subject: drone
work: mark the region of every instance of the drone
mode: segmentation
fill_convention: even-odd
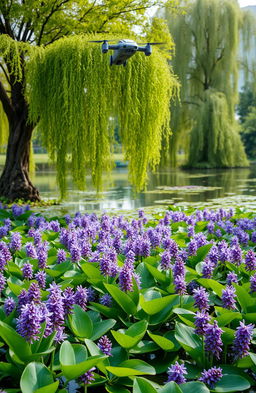
[[[152,45],[158,45],[165,44],[162,42],[156,42],[152,43],[149,42],[145,44],[137,44],[135,41],[127,39],[120,39],[117,44],[111,44],[107,43],[111,40],[108,40],[88,41],[91,42],[98,43],[102,43],[102,53],[106,53],[110,50],[114,50],[114,54],[110,56],[110,65],[121,65],[126,66],[127,60],[131,57],[137,52],[144,52],[146,56],[150,56],[152,53]]]

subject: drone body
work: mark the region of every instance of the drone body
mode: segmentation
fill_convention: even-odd
[[[108,41],[109,40],[93,41],[90,42],[102,42],[102,53],[106,53],[110,50],[114,51],[110,58],[110,65],[121,65],[125,66],[127,64],[127,60],[137,52],[144,52],[146,56],[151,55],[152,51],[152,45],[162,44],[164,43],[146,43],[145,45],[141,46],[132,40],[126,39],[122,39],[116,44],[109,44]]]

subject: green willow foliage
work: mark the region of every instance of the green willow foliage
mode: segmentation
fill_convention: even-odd
[[[152,55],[147,58],[144,54],[138,53],[128,61],[127,66],[109,66],[109,54],[103,55],[99,44],[92,44],[87,41],[93,37],[83,36],[61,39],[37,54],[29,63],[27,76],[28,86],[27,93],[30,111],[30,120],[35,123],[39,122],[37,127],[42,134],[44,143],[48,150],[52,159],[56,161],[58,183],[63,196],[66,188],[66,175],[70,166],[75,183],[81,189],[86,186],[86,175],[91,175],[95,186],[100,190],[103,171],[109,171],[112,167],[112,151],[114,132],[110,118],[117,118],[125,157],[129,162],[130,181],[138,190],[145,187],[148,167],[154,169],[159,162],[162,141],[169,136],[170,100],[177,93],[178,83],[171,71],[164,56],[155,47]]]
[[[173,64],[174,71],[178,76],[181,82],[180,105],[176,101],[172,127],[176,138],[171,145],[173,161],[181,139],[184,140],[189,134],[189,153],[188,166],[224,167],[243,166],[248,164],[238,132],[234,114],[238,98],[237,82],[238,78],[238,67],[237,56],[240,20],[240,11],[238,5],[232,0],[198,0],[190,4],[186,15],[171,15],[167,13],[167,20],[176,45],[176,57]]]

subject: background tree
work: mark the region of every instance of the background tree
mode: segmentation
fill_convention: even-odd
[[[30,149],[32,133],[38,120],[35,116],[29,120],[28,98],[32,90],[25,92],[28,85],[27,74],[28,69],[27,64],[37,52],[43,56],[42,46],[46,47],[63,37],[82,32],[112,34],[117,33],[128,34],[135,25],[142,24],[145,20],[145,11],[150,7],[160,3],[153,0],[129,0],[98,2],[79,0],[75,1],[65,0],[45,0],[41,2],[34,0],[21,1],[17,0],[0,0],[0,99],[1,104],[0,113],[4,112],[0,122],[2,131],[4,122],[8,122],[9,134],[5,167],[0,179],[0,194],[10,199],[21,198],[33,200],[39,200],[38,191],[31,182],[29,176],[29,167]],[[170,0],[170,4],[177,4],[176,0]],[[71,82],[76,83],[75,76]],[[94,84],[102,82],[98,80]],[[61,93],[65,95],[65,90]],[[95,143],[99,141],[95,138]],[[77,97],[73,96],[73,100]]]
[[[238,71],[237,54],[239,33],[240,11],[236,2],[232,0],[198,0],[191,3],[185,15],[174,15],[168,11],[165,13],[176,45],[176,55],[172,64],[174,71],[179,77],[181,84],[180,102],[176,101],[172,125],[174,140],[170,145],[172,160],[175,163],[179,140],[186,140],[189,133],[188,165],[192,167],[228,167],[243,166],[248,164],[238,131],[234,113],[238,95],[237,90],[237,79]]]

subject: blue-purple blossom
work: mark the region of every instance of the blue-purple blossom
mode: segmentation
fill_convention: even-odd
[[[18,305],[17,310],[19,314],[21,310],[23,305],[26,305],[28,302],[28,295],[26,290],[24,289],[23,288],[18,296]]]
[[[3,271],[4,270],[6,265],[7,265],[7,262],[5,258],[1,253],[0,256],[0,271]]]
[[[175,364],[172,364],[169,368],[168,366],[167,375],[168,373],[168,378],[167,382],[175,381],[177,384],[181,384],[186,382],[186,379],[184,375],[188,374],[187,373],[186,366],[185,368],[184,364],[179,364],[176,360]]]
[[[64,310],[64,313],[65,317],[72,313],[74,304],[75,304],[75,294],[72,288],[71,287],[67,287],[63,292],[63,296],[62,298]]]
[[[186,293],[186,283],[184,277],[185,276],[176,276],[174,280],[175,289],[175,293],[179,294],[180,295],[185,295]]]
[[[214,386],[222,377],[223,376],[222,369],[219,367],[214,366],[214,367],[211,368],[207,370],[204,369],[199,380],[207,385],[212,389]]]
[[[109,294],[105,294],[101,296],[99,300],[99,303],[105,306],[110,307],[112,306],[112,298]]]
[[[66,251],[63,249],[58,249],[57,254],[57,263],[61,263],[65,261],[66,261],[67,257],[66,255]]]
[[[31,258],[36,259],[37,257],[37,255],[35,247],[33,244],[34,243],[29,242],[25,244],[25,248],[27,256]]]
[[[18,319],[17,320],[17,330],[20,335],[25,338],[28,342],[32,343],[33,341],[37,341],[39,338],[40,331],[41,325],[40,323],[41,319],[41,314],[39,306],[38,306],[32,302],[33,303],[28,303],[22,306],[20,315]]]
[[[11,297],[7,297],[5,300],[4,305],[4,310],[6,314],[7,315],[11,314],[11,312],[15,309],[16,305],[16,304],[15,300]]]
[[[208,326],[205,330],[205,351],[216,357],[218,360],[220,357],[220,353],[222,352],[222,348],[223,344],[221,338],[223,331],[218,325],[217,321],[215,319],[213,325],[208,324]]]
[[[119,283],[121,290],[125,292],[134,290],[133,289],[133,269],[130,264],[126,262],[123,266],[120,272],[119,277]]]
[[[194,322],[196,327],[195,329],[195,333],[199,335],[204,335],[208,326],[210,319],[211,319],[209,314],[207,312],[203,311],[202,312],[198,311],[197,310],[195,318],[195,322]]]
[[[256,274],[254,274],[254,275],[250,277],[250,291],[251,293],[256,292]]]
[[[255,253],[251,248],[247,253],[245,257],[245,267],[247,271],[251,271],[256,270],[256,258]]]
[[[95,379],[93,371],[97,368],[93,367],[85,373],[80,376],[79,378],[82,383],[86,385],[90,385]]]
[[[98,345],[99,348],[105,355],[110,356],[111,356],[112,344],[109,338],[105,335],[103,335],[99,340],[97,345]]]
[[[0,272],[0,296],[1,294],[1,293],[4,289],[6,284],[6,280],[3,274]]]
[[[163,271],[170,269],[171,265],[171,256],[169,251],[168,250],[164,251],[161,255],[160,253],[161,258],[160,265],[161,270],[165,270]]]
[[[34,282],[32,282],[27,292],[27,301],[29,302],[40,303],[41,299],[41,293],[40,288],[38,283]]]
[[[230,252],[230,258],[231,262],[237,265],[240,265],[242,262],[242,251],[240,246],[238,245],[234,245],[236,246],[231,247]]]
[[[64,308],[63,303],[62,292],[59,285],[57,285],[54,281],[49,287],[49,296],[46,303],[48,311],[51,313],[50,317],[53,328],[54,329],[56,329],[64,323]]]
[[[238,278],[236,273],[232,271],[228,273],[227,276],[226,281],[227,285],[232,285],[232,283],[236,283],[237,285],[238,281]]]
[[[182,258],[181,257],[177,257],[175,262],[172,268],[174,278],[178,276],[185,276],[185,264]]]
[[[226,286],[226,288],[222,290],[222,298],[221,296],[222,304],[223,308],[231,309],[235,309],[236,299],[235,301],[236,293],[235,288],[232,286]]]
[[[33,277],[33,266],[28,262],[26,263],[24,263],[21,269],[22,271],[23,277],[28,280],[32,279]]]
[[[87,300],[88,302],[92,302],[96,300],[97,295],[95,289],[91,287],[90,287],[88,288],[87,289]]]
[[[232,348],[234,357],[237,360],[243,358],[243,357],[248,355],[248,353],[250,345],[251,339],[252,341],[254,325],[252,324],[245,325],[244,322],[240,322],[240,326],[236,328],[235,337]]]
[[[88,309],[87,308],[87,288],[84,288],[80,285],[78,285],[74,297],[74,303],[78,305],[84,310]]]
[[[9,246],[11,250],[15,252],[16,251],[21,249],[22,245],[21,238],[22,240],[21,234],[18,232],[14,232],[11,236],[11,240]]]
[[[209,295],[204,287],[200,287],[195,289],[194,288],[193,295],[195,303],[195,307],[199,308],[200,311],[204,310],[208,310],[210,306],[209,305]]]
[[[40,244],[37,249],[37,251],[38,265],[39,269],[45,269],[47,264],[48,251],[47,250],[47,245],[43,244]]]
[[[214,270],[215,266],[210,260],[206,258],[202,265],[202,274],[203,278],[209,278],[207,279],[211,278]]]
[[[38,283],[40,288],[43,289],[45,289],[46,285],[46,274],[43,270],[38,272],[35,275],[35,279],[36,279]]]

